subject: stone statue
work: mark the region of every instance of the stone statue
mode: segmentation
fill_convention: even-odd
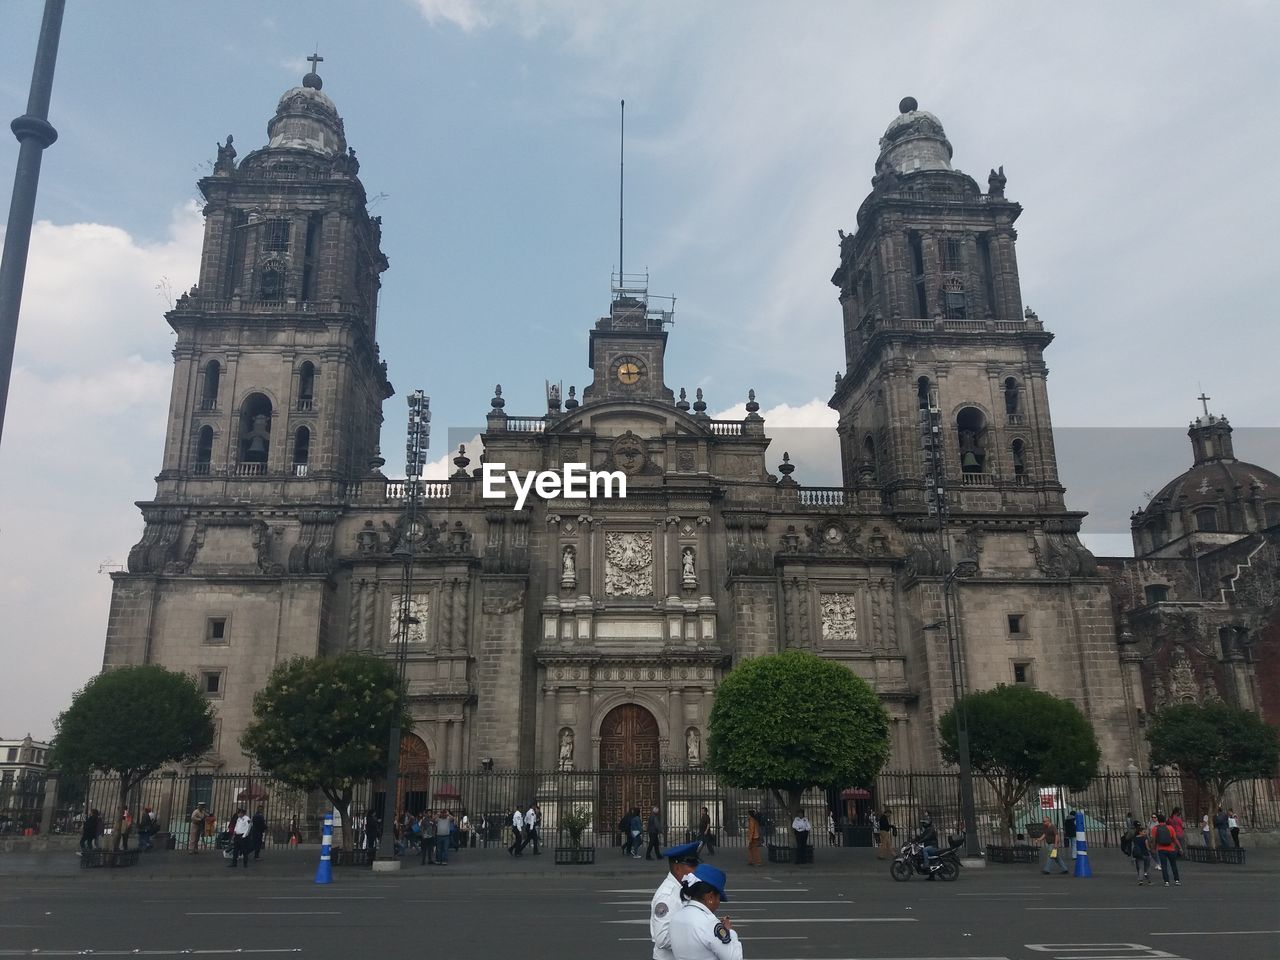
[[[690,765],[696,765],[701,763],[701,751],[700,734],[696,728],[691,727],[687,730],[686,737],[686,748],[687,760]]]
[[[562,583],[571,586],[576,582],[576,564],[575,549],[571,546],[565,546],[562,552]]]
[[[685,547],[682,551],[682,582],[687,585],[697,585],[697,580],[695,562],[695,552],[693,547]]]
[[[557,765],[560,771],[570,771],[574,769],[574,732],[567,727],[560,730],[558,758]]]
[[[233,137],[229,133],[225,144],[217,144],[217,157],[214,168],[215,172],[231,172],[234,168],[234,163],[237,153],[233,145]]]
[[[1003,167],[1001,166],[997,169],[991,169],[988,179],[989,189],[989,196],[997,198],[1003,198],[1005,194],[1005,187],[1007,182],[1007,178],[1003,173]]]

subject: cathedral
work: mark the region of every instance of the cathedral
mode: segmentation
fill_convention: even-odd
[[[339,113],[314,69],[280,98],[264,145],[239,159],[230,136],[199,186],[207,205],[198,283],[165,315],[177,338],[166,441],[154,499],[140,504],[145,529],[113,583],[104,667],[152,662],[193,674],[217,708],[219,739],[203,767],[245,768],[238,741],[270,669],[287,658],[361,651],[392,657],[404,628],[412,730],[406,760],[443,770],[652,768],[701,764],[716,682],[741,659],[798,647],[845,664],[874,687],[893,720],[891,768],[938,768],[937,718],[954,702],[948,625],[954,623],[960,678],[969,690],[1022,683],[1074,701],[1095,726],[1107,765],[1135,756],[1154,675],[1174,662],[1158,641],[1166,598],[1142,597],[1148,565],[1174,593],[1188,586],[1182,559],[1099,562],[1078,540],[1083,515],[1068,508],[1056,461],[1044,355],[1054,336],[1022,300],[1015,246],[1019,205],[1007,197],[1002,168],[980,183],[952,166],[952,147],[939,120],[907,97],[888,126],[854,232],[842,232],[834,276],[846,353],[832,396],[844,480],[839,487],[807,487],[784,451],[773,449],[753,392],[740,419],[711,419],[702,395],[668,385],[663,373],[673,317],[622,276],[602,317],[584,325],[591,380],[582,390],[517,401],[493,390],[480,452],[459,450],[450,479],[412,484],[386,476],[379,446],[383,404],[394,392],[377,344],[377,293],[388,265]],[[520,471],[560,471],[567,462],[624,476],[626,496],[486,498],[482,464]],[[1147,557],[1177,540],[1191,487],[1185,483],[1134,521]],[[1230,697],[1249,671],[1238,639],[1258,624],[1222,616],[1223,646],[1200,671]],[[1263,492],[1240,495],[1255,531],[1274,523],[1280,480],[1264,471]]]

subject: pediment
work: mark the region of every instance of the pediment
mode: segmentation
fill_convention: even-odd
[[[645,439],[676,435],[699,437],[709,435],[709,429],[702,421],[672,406],[655,402],[633,401],[591,403],[566,414],[547,428],[546,434],[559,436],[588,433],[604,438],[617,438],[629,433]]]

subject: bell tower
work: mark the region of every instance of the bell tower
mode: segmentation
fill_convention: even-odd
[[[840,233],[840,264],[833,277],[842,305],[846,363],[829,404],[840,413],[839,430],[845,486],[878,487],[886,507],[899,514],[935,514],[941,502],[950,513],[1059,513],[1065,510],[1053,446],[1043,351],[1053,339],[1030,309],[1023,310],[1015,251],[1015,223],[1022,207],[1006,198],[1004,170],[991,170],[985,194],[972,177],[951,166],[952,147],[939,120],[908,96],[882,138],[871,192],[858,210],[855,234]]]
[[[669,310],[653,306],[649,301],[665,299],[648,294],[648,275],[615,276],[609,315],[598,320],[589,335],[588,362],[593,371],[593,382],[583,389],[583,401],[611,399],[649,399],[671,402],[675,397],[664,381],[664,360],[668,334],[666,329],[674,320],[674,297]]]
[[[238,163],[231,136],[219,148],[213,172],[198,182],[206,203],[204,241],[198,282],[166,316],[177,337],[169,422],[157,500],[241,493],[261,497],[261,483],[298,497],[322,495],[330,486],[365,474],[378,442],[382,401],[393,393],[375,343],[380,275],[389,265],[380,248],[380,220],[368,214],[356,155],[347,145],[342,120],[315,70],[322,58],[315,56],[302,84],[284,93],[268,126],[268,142]]]

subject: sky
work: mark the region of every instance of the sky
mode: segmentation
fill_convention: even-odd
[[[384,0],[374,3],[133,0],[68,4],[49,118],[61,136],[45,154],[0,470],[0,735],[46,737],[74,690],[100,669],[112,570],[121,566],[143,527],[134,502],[153,496],[171,380],[171,335],[162,313],[195,279],[202,237],[196,180],[211,168],[216,143],[232,133],[241,156],[264,143],[266,120],[318,48],[325,89],[341,111],[391,262],[380,297],[379,340],[398,394],[387,403],[383,446],[392,473],[402,442],[405,394],[420,387],[432,397],[434,469],[481,424],[495,383],[502,383],[509,414],[541,414],[544,380],[586,384],[586,332],[608,306],[610,272],[617,267],[618,100],[626,98],[626,271],[649,271],[651,292],[678,297],[666,365],[670,387],[704,388],[712,413],[740,417],[748,388],[757,390],[776,458],[789,449],[801,483],[838,483],[833,413],[825,406],[843,353],[836,291],[837,229],[850,230],[870,184],[879,138],[907,94],[943,120],[957,166],[984,184],[988,168],[1004,165],[1008,197],[1023,204],[1018,245],[1023,297],[1057,338],[1046,353],[1060,469],[1071,508],[1090,511],[1087,542],[1102,554],[1128,553],[1128,513],[1190,463],[1186,427],[1206,391],[1212,411],[1231,417],[1240,458],[1280,468],[1275,299],[1280,132],[1274,111],[1280,8],[1271,3],[669,2],[665,0]],[[0,4],[0,119],[23,113],[42,3],[13,0]],[[6,209],[18,144],[0,140],[0,189]]]

